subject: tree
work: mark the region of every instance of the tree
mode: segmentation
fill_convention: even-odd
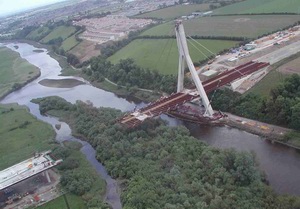
[[[296,105],[295,105],[291,108],[292,110],[291,118],[290,127],[296,129],[296,130],[300,130],[300,100],[299,98]]]

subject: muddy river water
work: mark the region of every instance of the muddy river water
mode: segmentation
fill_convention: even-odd
[[[124,111],[131,110],[137,105],[139,106],[144,104],[137,104],[118,97],[114,94],[94,87],[82,78],[76,77],[69,77],[59,76],[61,69],[57,61],[50,57],[45,49],[41,52],[33,51],[38,49],[26,43],[11,43],[4,46],[18,52],[24,59],[41,69],[41,76],[21,89],[10,94],[1,101],[1,103],[17,103],[21,105],[26,105],[30,110],[30,112],[38,118],[52,125],[57,134],[56,140],[60,142],[66,140],[71,140],[80,142],[83,146],[81,150],[91,164],[107,183],[107,188],[106,201],[115,209],[122,208],[120,198],[118,185],[115,180],[110,177],[102,164],[95,159],[95,151],[91,145],[72,136],[70,128],[66,123],[60,122],[55,118],[51,117],[42,116],[39,111],[38,105],[31,103],[30,99],[51,96],[59,96],[73,103],[79,100],[92,102],[94,106],[99,107],[101,106],[115,108]],[[265,173],[270,184],[276,192],[284,194],[285,193],[296,195],[300,195],[300,151],[280,145],[271,143],[259,137],[237,129],[226,127],[201,126],[197,125],[183,123],[180,121],[163,116],[172,126],[180,125],[184,125],[189,128],[193,136],[208,143],[210,146],[221,148],[233,148],[237,150],[251,152],[255,153],[260,169]],[[66,84],[59,88],[55,85],[50,85],[44,86],[40,84],[46,78],[48,83],[52,80],[56,81],[62,79],[66,80],[60,82],[67,82],[71,79],[80,81],[78,86],[70,85],[70,87]],[[61,124],[61,130],[55,130],[55,124]]]

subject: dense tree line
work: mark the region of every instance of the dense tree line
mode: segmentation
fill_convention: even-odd
[[[243,96],[228,89],[218,90],[214,96],[212,103],[215,109],[219,109],[225,111],[249,118],[279,125],[295,129],[300,131],[300,75],[295,74],[285,79],[286,80],[277,87],[271,90],[270,94],[271,95],[267,98],[251,93],[247,94]]]
[[[25,27],[21,30],[17,32],[14,36],[15,39],[25,39],[28,34],[32,32],[32,31],[37,29],[39,27],[35,26],[28,26],[26,27]]]
[[[207,209],[229,209],[233,208],[246,209],[252,208],[259,209],[295,209],[300,207],[299,199],[287,196],[283,197],[277,195],[267,186],[263,182],[262,176],[258,170],[253,156],[249,153],[215,149],[190,136],[189,131],[183,127],[169,127],[159,120],[151,120],[147,121],[139,127],[132,130],[128,130],[115,122],[116,118],[122,115],[120,111],[109,108],[94,108],[90,105],[79,102],[73,105],[57,97],[55,98],[45,98],[40,101],[44,112],[59,111],[66,117],[62,118],[71,125],[74,133],[90,142],[97,151],[97,157],[106,167],[111,176],[122,180],[122,191],[121,196],[124,209],[158,208],[171,209],[192,209],[196,208]],[[51,100],[60,100],[55,103]],[[64,109],[60,110],[63,103]]]
[[[71,53],[67,53],[67,62],[72,65],[75,66],[77,66],[80,62],[80,61],[77,57],[77,56]]]
[[[92,80],[103,82],[105,77],[121,86],[131,87],[135,87],[154,90],[159,91],[170,93],[175,91],[177,83],[177,78],[173,75],[162,75],[155,71],[151,71],[148,69],[144,69],[136,65],[132,59],[120,60],[119,64],[113,65],[112,63],[101,57],[92,58],[90,63],[90,67],[83,70],[84,73]]]

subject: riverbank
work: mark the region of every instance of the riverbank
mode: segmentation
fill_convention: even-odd
[[[262,137],[272,142],[281,144],[295,149],[300,150],[300,139],[296,140],[292,140],[294,139],[288,136],[293,132],[293,130],[286,128],[261,122],[238,116],[229,113],[225,113],[228,117],[224,119],[224,124],[225,124],[231,127],[240,129],[245,131]]]
[[[0,82],[0,100],[11,93],[20,89],[24,86],[36,79],[41,75],[40,69],[28,62],[24,59],[16,52],[9,48],[5,46],[0,46],[0,67],[1,71]]]
[[[40,77],[41,73],[42,72],[38,72],[38,74],[37,74],[28,80],[24,82],[20,83],[17,84],[19,85],[15,85],[14,88],[8,91],[2,95],[0,97],[0,101],[10,94],[14,92],[19,90],[28,84]]]
[[[141,89],[136,89],[132,88],[128,89],[127,88],[122,86],[118,86],[106,80],[102,81],[104,82],[99,82],[91,80],[88,76],[83,73],[81,68],[76,68],[70,65],[67,61],[66,57],[56,54],[52,49],[50,45],[41,44],[41,43],[33,41],[21,39],[22,40],[16,40],[6,41],[6,43],[16,42],[25,43],[29,44],[37,48],[42,48],[47,49],[48,53],[51,57],[57,61],[62,69],[60,76],[74,76],[81,77],[88,81],[94,86],[103,90],[111,92],[122,98],[126,98],[137,103],[144,102],[150,102],[154,101],[160,97],[161,95],[155,92],[151,92],[151,90]]]
[[[182,113],[174,111],[174,112],[165,113],[169,116],[186,122],[205,125],[218,126],[227,126],[248,132],[254,134],[272,142],[275,142],[295,149],[300,150],[300,134],[294,130],[274,125],[265,123],[259,121],[253,120],[228,113],[223,113],[225,117],[224,117],[219,120],[211,121],[205,120],[205,118],[200,118],[196,116],[187,114],[188,113]],[[197,106],[193,107],[197,109]]]
[[[155,92],[152,92],[135,89],[128,89],[124,87],[118,86],[117,86],[106,80],[105,80],[101,82],[96,81],[92,81],[83,73],[78,76],[80,76],[87,80],[89,80],[92,85],[96,87],[113,93],[120,97],[125,98],[136,103],[147,102],[151,102],[156,101],[159,97],[160,99],[161,95]]]

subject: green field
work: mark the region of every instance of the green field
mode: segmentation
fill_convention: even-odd
[[[296,15],[256,15],[254,16],[249,15],[245,16],[225,16],[205,17],[184,21],[183,23],[187,35],[210,36],[216,36],[239,37],[245,37],[254,38],[261,35],[277,30],[279,30],[292,24],[300,20],[300,16]],[[146,35],[152,36],[165,35],[174,35],[174,22],[169,22],[157,26],[150,29],[142,33],[141,36]]]
[[[46,43],[51,40],[54,39],[61,37],[64,40],[70,36],[70,35],[76,31],[76,28],[72,26],[60,26],[54,29],[54,30],[41,40],[42,43]]]
[[[192,12],[199,11],[205,11],[209,9],[209,4],[196,4],[192,5],[180,5],[169,7],[163,9],[157,10],[139,15],[135,17],[148,18],[157,18],[167,20],[171,20],[182,16],[191,14]]]
[[[68,194],[66,194],[64,199],[64,196],[61,196],[39,207],[36,208],[39,209],[68,209],[67,204],[65,200],[65,197],[69,205],[70,209],[85,209],[87,208],[85,205],[84,201],[79,197],[74,195]]]
[[[71,36],[63,41],[61,48],[62,48],[66,51],[68,51],[72,49],[74,47],[80,43],[76,40],[75,35],[75,34]]]
[[[246,0],[246,1],[234,4],[214,10],[214,14],[222,15],[225,14],[246,14],[257,13],[255,14],[264,13],[300,13],[300,1],[298,0]]]
[[[144,68],[148,68],[152,70],[157,69],[160,73],[165,74],[177,74],[178,64],[178,51],[176,41],[175,39],[137,39],[125,47],[120,50],[108,59],[114,63],[117,63],[120,59],[133,58],[137,64]],[[198,40],[198,42],[213,52],[216,53],[224,49],[230,48],[236,45],[238,43],[231,41],[209,40]],[[202,54],[189,43],[189,48],[192,59],[194,62],[198,62],[207,58]],[[197,44],[193,43],[199,49],[207,56],[212,55]]]
[[[55,133],[51,126],[40,121],[39,121],[29,113],[25,107],[14,105],[0,105],[0,154],[0,170],[4,169],[14,164],[22,161],[32,156],[34,152],[39,151],[43,151],[48,149],[52,147],[53,140],[55,136]]]
[[[26,38],[31,40],[38,41],[40,40],[50,33],[50,29],[49,28],[45,26],[46,27],[40,27],[30,33],[26,36]]]
[[[286,75],[285,75],[275,70],[272,70],[260,81],[253,87],[247,92],[250,93],[254,93],[263,96],[268,97],[270,94],[271,89],[272,89],[276,88],[279,84],[281,82],[288,76]]]
[[[31,79],[39,74],[39,69],[20,57],[18,53],[11,50],[5,47],[1,48],[0,49],[0,97],[2,96],[16,87],[16,83],[20,84],[24,84],[25,83],[30,79]]]

